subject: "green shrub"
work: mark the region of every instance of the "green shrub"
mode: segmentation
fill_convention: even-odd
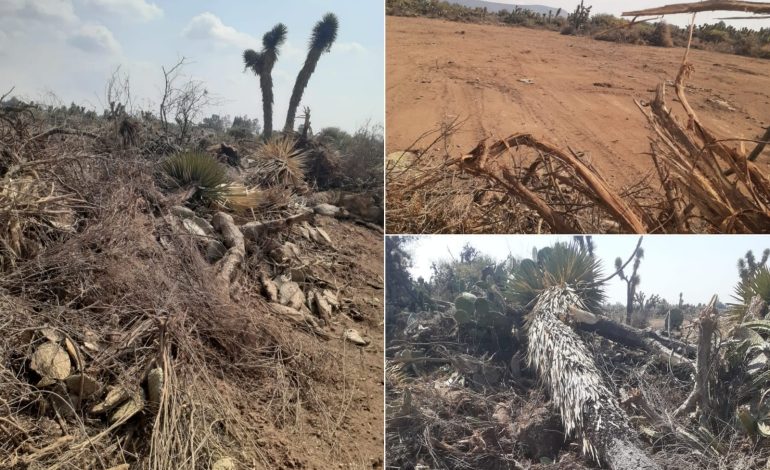
[[[661,21],[656,24],[654,31],[652,35],[650,43],[653,45],[660,47],[673,47],[673,40],[671,34],[670,26],[664,21]]]
[[[162,171],[174,180],[179,187],[196,187],[196,192],[193,197],[208,202],[216,202],[220,203],[225,200],[229,181],[224,167],[212,157],[206,154],[197,152],[184,152],[176,154],[164,161],[161,165]]]

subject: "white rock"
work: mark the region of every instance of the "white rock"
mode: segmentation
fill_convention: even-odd
[[[282,284],[279,289],[279,302],[282,304],[298,310],[305,304],[305,296],[300,287],[297,283],[290,281]]]
[[[359,332],[354,329],[348,329],[344,331],[343,338],[348,341],[356,345],[361,346],[366,346],[371,343],[369,340],[365,340],[360,334]]]
[[[336,206],[329,204],[323,203],[315,206],[314,208],[314,212],[321,215],[328,216],[332,217],[336,215],[340,212],[340,208]]]

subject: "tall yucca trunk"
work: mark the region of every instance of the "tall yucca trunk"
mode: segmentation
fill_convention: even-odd
[[[541,293],[527,321],[528,343],[528,359],[549,391],[553,403],[559,411],[567,435],[582,439],[583,453],[614,470],[660,470],[659,466],[642,451],[635,431],[629,426],[627,417],[618,404],[612,393],[604,383],[601,375],[583,341],[561,318],[568,317],[572,308],[585,309],[577,294],[569,288],[550,288]]]
[[[272,116],[273,118],[273,104],[274,100],[273,91],[273,85],[271,73],[273,68],[271,67],[260,74],[260,85],[262,94],[263,110],[263,118],[264,122],[263,127],[263,134],[264,140],[269,140],[273,130]]]
[[[284,128],[285,133],[293,130],[296,113],[302,98],[304,91],[308,84],[310,78],[314,72],[323,51],[323,49],[314,48],[309,51],[305,62],[296,79],[290,100],[287,116]]]

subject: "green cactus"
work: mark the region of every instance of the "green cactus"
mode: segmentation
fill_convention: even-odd
[[[680,329],[683,323],[684,317],[682,310],[678,308],[674,308],[668,312],[665,318],[666,325],[667,329],[676,330]]]
[[[455,300],[455,310],[454,317],[456,322],[461,325],[472,323],[481,328],[485,328],[489,327],[493,328],[510,329],[511,320],[500,312],[492,310],[492,305],[486,298],[477,296],[471,293],[466,292],[459,295]]]

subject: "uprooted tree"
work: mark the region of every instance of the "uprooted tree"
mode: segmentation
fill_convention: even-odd
[[[757,440],[758,436],[770,436],[770,405],[764,392],[770,383],[770,366],[764,352],[770,332],[765,302],[770,298],[770,282],[762,281],[764,266],[726,309],[714,298],[685,324],[696,336],[669,337],[667,330],[639,329],[614,321],[602,314],[603,284],[618,275],[603,276],[599,270],[600,261],[587,251],[584,245],[559,243],[533,252],[532,258],[486,268],[461,260],[447,262],[455,280],[468,291],[451,297],[432,280],[426,289],[440,296],[432,298],[428,312],[411,309],[387,312],[399,327],[388,334],[387,386],[388,406],[387,440],[389,465],[419,460],[439,468],[527,468],[527,461],[584,468],[570,454],[569,442],[576,442],[586,458],[610,469],[720,468],[720,462],[744,461],[746,468],[763,464],[770,452],[767,439]],[[502,276],[483,275],[501,268]],[[542,398],[541,383],[549,400]]]

